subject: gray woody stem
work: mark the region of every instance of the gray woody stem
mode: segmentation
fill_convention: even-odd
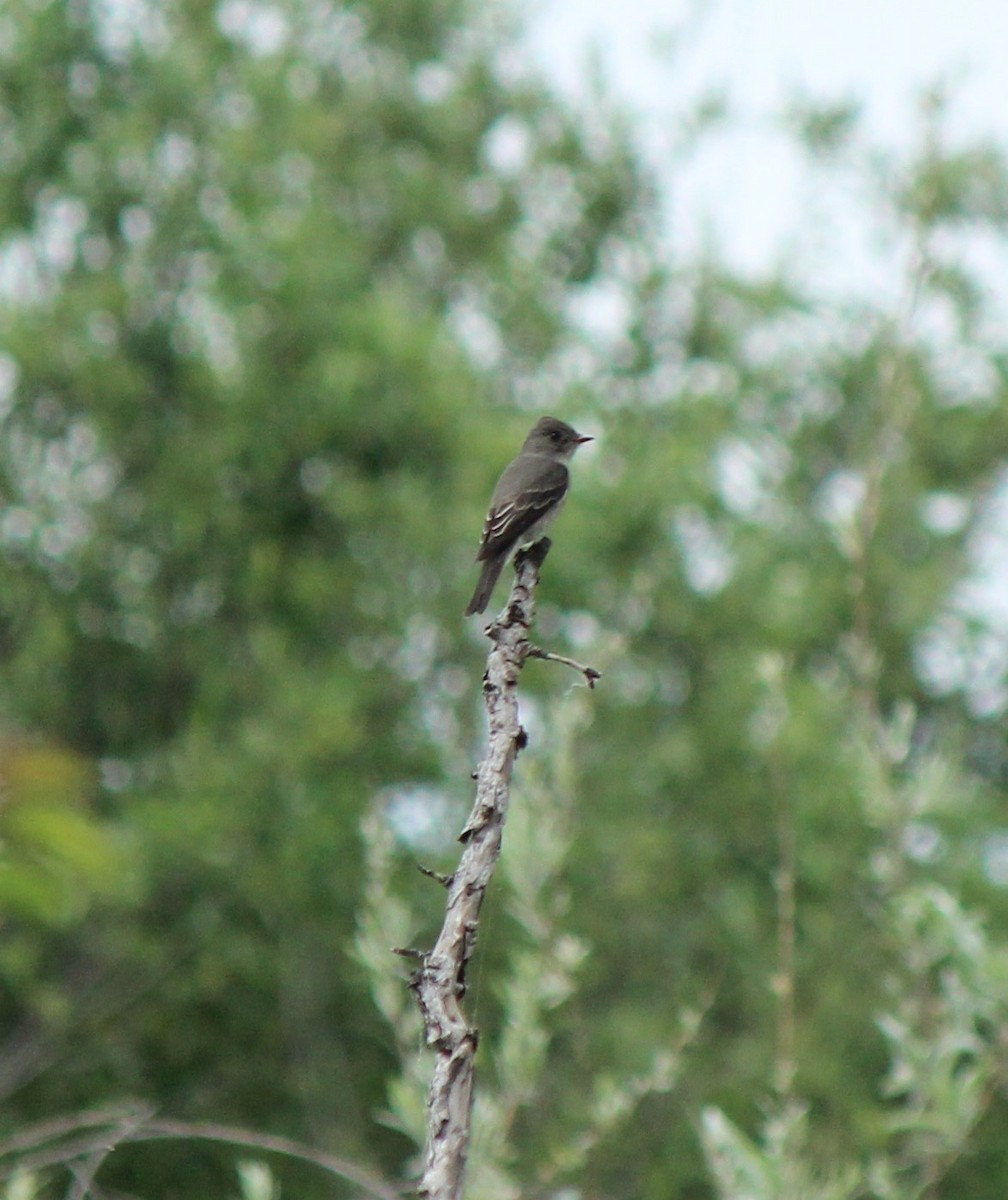
[[[433,949],[422,956],[422,964],[410,979],[422,1012],[427,1044],[435,1049],[436,1059],[428,1097],[428,1130],[424,1171],[417,1193],[428,1200],[461,1200],[470,1137],[474,1065],[479,1032],[467,1022],[461,1005],[466,989],[466,969],[475,945],[480,908],[500,852],[510,795],[510,784],[514,762],[527,740],[519,721],[517,687],[521,669],[531,650],[527,635],[534,616],[534,592],[550,542],[545,538],[515,558],[515,580],[506,609],[486,630],[492,644],[482,686],[489,722],[488,750],[476,773],[477,791],[475,803],[459,840],[465,845],[457,869],[446,882],[448,893],[444,923]]]

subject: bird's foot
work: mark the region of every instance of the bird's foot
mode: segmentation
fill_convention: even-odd
[[[520,569],[524,562],[531,561],[537,568],[541,567],[552,545],[552,540],[548,536],[544,536],[530,546],[519,550],[515,556],[514,563],[516,571]]]

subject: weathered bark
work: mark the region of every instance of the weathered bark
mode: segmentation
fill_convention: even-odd
[[[527,738],[518,718],[517,687],[521,668],[532,651],[527,637],[534,613],[534,592],[550,542],[545,538],[517,557],[515,580],[506,610],[486,631],[492,643],[482,687],[489,720],[489,746],[476,774],[476,801],[460,837],[464,847],[456,872],[449,878],[445,919],[436,943],[410,981],[421,1008],[428,1045],[435,1049],[436,1059],[428,1099],[428,1131],[424,1172],[417,1193],[428,1200],[461,1200],[470,1135],[474,1066],[479,1031],[467,1021],[461,1005],[466,991],[466,969],[474,948],[481,904],[501,850],[503,828],[507,815],[513,764]]]

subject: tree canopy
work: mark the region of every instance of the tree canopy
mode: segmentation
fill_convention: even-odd
[[[479,628],[462,620],[486,497],[536,416],[551,411],[596,435],[597,449],[580,457],[539,593],[539,637],[605,671],[588,703],[544,663],[523,678],[529,735],[472,1002],[485,1037],[473,1196],[1001,1198],[1005,1193],[1006,779],[1004,632],[977,596],[998,577],[1008,425],[1005,342],[983,255],[1006,234],[1008,175],[1002,147],[950,141],[939,94],[922,104],[918,145],[882,156],[850,113],[807,105],[788,117],[823,182],[855,177],[873,207],[894,286],[884,297],[822,295],[795,264],[763,279],[743,276],[716,253],[677,258],[663,239],[658,189],[627,120],[602,92],[581,108],[557,97],[526,61],[511,8],[472,0],[169,0],[162,4],[10,0],[0,18],[0,913],[0,1164],[35,1166],[40,1122],[131,1101],[175,1119],[256,1129],[332,1151],[395,1180],[412,1172],[425,1068],[394,944],[423,944],[437,925],[439,897],[412,869],[417,858],[450,871],[481,739]],[[148,1198],[233,1193],[234,1150],[155,1142],[122,1146],[100,1169],[105,1187]],[[308,1166],[270,1161],[287,1194],[334,1194]]]

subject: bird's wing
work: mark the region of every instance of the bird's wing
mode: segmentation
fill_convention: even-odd
[[[484,524],[477,561],[485,561],[508,551],[516,541],[562,499],[568,489],[569,473],[563,463],[553,462],[543,471],[533,487],[524,487],[514,496],[503,502],[497,502],[497,496],[512,491],[506,470],[497,486]]]

